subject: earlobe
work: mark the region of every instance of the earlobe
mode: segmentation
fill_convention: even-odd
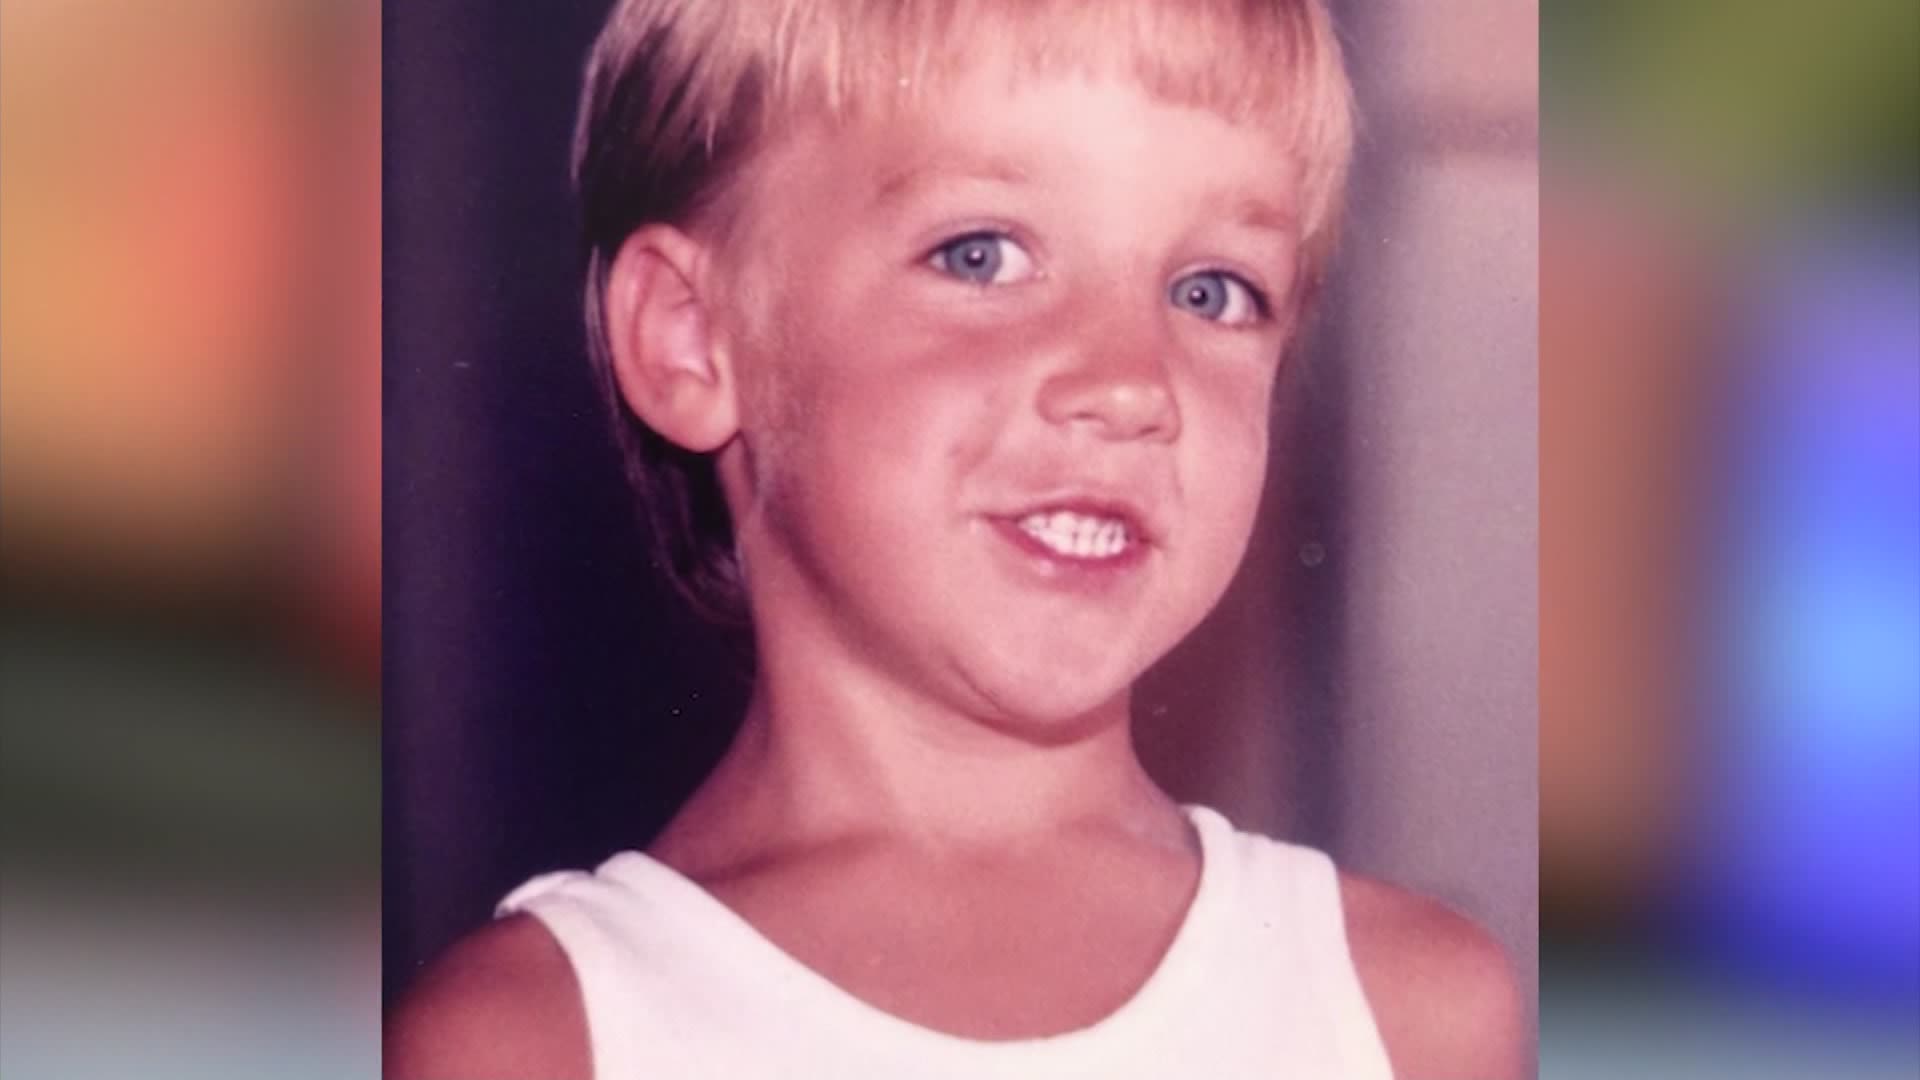
[[[706,249],[697,241],[671,226],[651,225],[636,231],[624,244],[608,274],[603,314],[614,376],[626,403],[644,423],[676,444],[696,452],[714,451],[732,439],[739,420],[730,365],[715,339],[704,279]]]

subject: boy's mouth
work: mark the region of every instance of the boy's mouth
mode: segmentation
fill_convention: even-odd
[[[1019,530],[1053,553],[1064,557],[1086,560],[1103,560],[1118,557],[1140,542],[1139,531],[1124,517],[1100,513],[1060,509],[1035,511],[1019,518],[1013,522]]]
[[[1050,568],[1049,575],[1071,568],[1089,571],[1117,570],[1137,565],[1159,541],[1145,511],[1130,499],[1081,493],[1059,494],[1034,498],[990,518],[1003,536]]]

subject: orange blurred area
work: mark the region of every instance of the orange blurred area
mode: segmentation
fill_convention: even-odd
[[[378,53],[373,4],[344,4],[324,15],[313,5],[202,0],[168,4],[9,2],[0,65],[0,122],[6,134],[0,228],[4,394],[0,394],[0,482],[8,573],[118,582],[140,589],[218,582],[241,566],[289,576],[311,554],[333,563],[328,588],[378,594]],[[320,549],[288,547],[326,529]],[[369,603],[359,633],[378,626]]]
[[[1541,876],[1548,916],[1561,922],[1610,924],[1633,916],[1668,857],[1689,742],[1679,701],[1689,635],[1685,579],[1688,548],[1697,538],[1698,439],[1715,289],[1711,263],[1684,219],[1629,187],[1562,176],[1543,189],[1541,287],[1545,296],[1540,327],[1541,399]]]

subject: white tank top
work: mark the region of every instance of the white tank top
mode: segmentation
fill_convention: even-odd
[[[979,1041],[926,1029],[862,1002],[783,951],[693,882],[643,853],[621,852],[591,874],[575,871],[544,874],[515,889],[499,906],[498,914],[528,913],[543,922],[569,958],[581,989],[597,1080],[676,1080],[680,1078],[1049,1078],[1276,1078],[1392,1080],[1386,1055],[1350,958],[1334,864],[1321,852],[1238,831],[1212,809],[1188,807],[1202,850],[1202,874],[1185,918],[1158,967],[1126,1005],[1090,1027],[1051,1037],[1010,1041]]]

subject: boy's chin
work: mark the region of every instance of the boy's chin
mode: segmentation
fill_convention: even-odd
[[[1084,739],[1128,720],[1132,682],[1137,673],[1127,669],[1105,672],[1072,672],[1038,670],[1031,665],[1019,670],[1001,669],[989,677],[972,680],[974,691],[984,700],[987,721],[1001,731],[1041,744],[1058,745]]]
[[[1090,708],[1056,707],[1048,702],[1015,711],[1003,708],[988,720],[989,726],[1004,734],[1038,746],[1058,747],[1080,742],[1108,733],[1117,726],[1124,726],[1129,720],[1126,692]]]
[[[971,641],[972,648],[949,655],[999,726],[1029,734],[1048,743],[1064,742],[1111,724],[1127,722],[1133,686],[1150,666],[1162,658],[1190,628],[1181,619],[1141,620],[1137,623],[1075,633],[1058,625],[1028,624],[1011,633],[1003,632]]]

